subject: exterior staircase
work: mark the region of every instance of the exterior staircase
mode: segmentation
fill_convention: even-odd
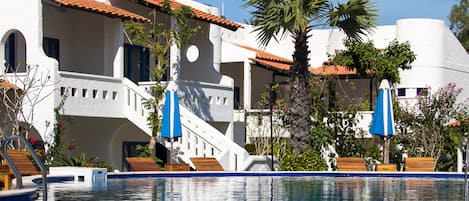
[[[148,110],[143,107],[144,100],[154,98],[142,88],[126,78],[116,78],[68,72],[59,72],[60,78],[60,91],[70,90],[70,97],[66,100],[66,104],[84,106],[82,107],[68,107],[66,112],[75,115],[121,118],[126,118],[136,126],[149,135],[151,135],[151,131],[147,125]],[[183,134],[181,139],[177,142],[173,142],[173,156],[180,159],[186,163],[190,164],[192,168],[196,168],[190,159],[193,157],[211,157],[216,159],[220,163],[224,170],[243,170],[250,165],[245,164],[250,156],[245,149],[241,147],[224,134],[199,117],[186,107],[180,103],[180,109]],[[87,85],[94,87],[91,89],[83,88],[83,81],[86,79]],[[170,142],[160,141],[169,149],[170,149]]]

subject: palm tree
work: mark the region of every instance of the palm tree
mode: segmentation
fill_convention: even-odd
[[[293,64],[290,69],[290,92],[288,114],[289,131],[291,135],[290,143],[297,154],[311,148],[310,132],[312,125],[310,114],[312,101],[309,89],[309,84],[310,74],[308,70],[309,53],[307,41],[310,36],[309,32],[313,29],[319,27],[337,27],[345,32],[348,37],[352,39],[360,40],[361,35],[365,34],[369,29],[375,26],[376,20],[376,15],[372,4],[367,0],[350,0],[346,3],[334,3],[330,0],[248,0],[243,7],[253,7],[251,23],[256,26],[255,31],[259,31],[257,38],[262,46],[266,46],[272,38],[278,41],[278,36],[283,37],[289,33],[294,40],[295,48],[293,55]]]

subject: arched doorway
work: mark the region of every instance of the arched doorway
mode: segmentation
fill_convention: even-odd
[[[5,72],[9,73],[18,72],[26,72],[26,66],[27,62],[26,57],[26,42],[24,37],[22,33],[16,30],[14,30],[6,33],[2,38],[0,47],[3,53],[4,54],[0,54],[0,61],[3,61],[1,65],[5,68]]]

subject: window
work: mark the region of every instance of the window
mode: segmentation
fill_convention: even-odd
[[[235,86],[234,89],[234,109],[239,110],[241,108],[240,101],[240,87]]]
[[[417,88],[417,90],[416,95],[425,96],[429,95],[428,94],[428,88]]]
[[[398,88],[397,91],[397,96],[400,97],[405,97],[406,95],[406,88]]]
[[[60,43],[59,39],[44,37],[43,40],[43,48],[46,55],[55,59],[60,63]]]
[[[15,36],[14,34],[10,34],[5,44],[5,66],[8,67],[9,70],[7,71],[12,72],[14,71],[16,67],[15,56]]]
[[[124,49],[124,67],[125,77],[131,80],[136,83],[140,81],[150,81],[149,56],[149,51],[144,48],[140,46],[125,44]]]
[[[17,72],[26,72],[26,66],[27,62],[26,53],[26,42],[23,35],[19,32],[14,32],[7,36],[4,47],[4,59],[0,65],[4,65],[8,73]]]

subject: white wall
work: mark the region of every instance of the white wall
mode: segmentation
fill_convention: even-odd
[[[24,37],[26,45],[26,60],[28,64],[32,65],[31,71],[36,71],[37,75],[34,79],[50,82],[47,86],[43,87],[41,93],[36,95],[41,99],[43,98],[43,100],[35,105],[34,110],[29,107],[25,107],[25,113],[34,114],[35,118],[26,120],[32,122],[38,132],[45,138],[48,122],[54,122],[54,118],[53,109],[56,102],[54,95],[46,95],[53,92],[53,85],[49,84],[56,82],[56,70],[59,68],[56,62],[46,57],[42,49],[42,1],[37,0],[33,1],[27,0],[11,0],[7,2],[3,1],[0,7],[0,18],[2,21],[0,24],[0,60],[4,60],[4,50],[5,42],[9,34],[14,31],[20,32]],[[16,84],[20,87],[23,87],[17,83],[18,77],[10,77],[12,83]],[[35,96],[33,92],[31,95]],[[24,103],[27,105],[30,103]]]
[[[64,145],[69,144],[73,140],[76,145],[76,149],[71,152],[75,154],[84,152],[88,158],[94,156],[99,158],[98,160],[103,161],[110,165],[115,169],[121,169],[122,163],[122,151],[124,141],[145,142],[149,142],[149,136],[135,126],[126,119],[114,118],[77,117],[67,116],[64,119],[65,134],[63,140]]]
[[[112,76],[112,72],[114,61],[119,45],[114,42],[121,42],[121,34],[115,34],[120,25],[120,19],[107,19],[108,17],[88,12],[80,11],[75,9],[63,8],[57,8],[50,6],[44,6],[44,36],[59,39],[60,43],[60,70],[67,71]]]
[[[396,87],[403,88],[418,88],[430,86],[434,91],[450,82],[455,82],[458,87],[467,88],[459,95],[458,102],[463,101],[469,97],[469,78],[469,56],[462,46],[443,21],[431,19],[405,19],[397,21],[397,25],[384,26],[380,26],[373,30],[365,39],[373,40],[376,48],[385,48],[392,40],[396,39],[401,42],[409,41],[412,49],[417,57],[416,61],[412,64],[412,69],[401,72],[401,83]],[[308,44],[311,51],[309,55],[311,67],[316,67],[321,66],[324,61],[327,61],[327,54],[344,48],[343,41],[345,36],[342,32],[336,30],[312,30]],[[256,32],[249,32],[254,29],[250,26],[246,25],[246,30],[241,29],[235,32],[223,29],[222,34],[223,41],[246,45],[259,49],[256,39]],[[264,49],[268,52],[290,59],[294,49],[290,36],[278,42],[273,41]],[[228,61],[225,56],[223,61]]]
[[[469,96],[469,64],[469,56],[453,34],[441,20],[423,19],[406,19],[397,21],[397,31],[396,36],[399,41],[410,41],[412,51],[418,56],[412,65],[412,70],[401,72],[401,82],[397,87],[404,88],[408,88],[431,87],[433,92],[446,85],[451,82],[454,82],[458,88],[465,88],[458,98],[458,102],[466,100]]]
[[[215,26],[207,23],[194,20],[190,20],[190,24],[198,24],[202,26],[202,31],[196,35],[193,39],[189,44],[185,45],[181,48],[180,73],[180,79],[185,80],[189,80],[212,83],[219,83],[221,79],[221,75],[216,69],[214,58],[215,51],[220,51],[220,49],[215,49],[216,44],[209,40],[210,34],[210,26]],[[192,63],[187,60],[187,49],[190,45],[194,45],[198,47],[199,51],[199,56],[197,60]]]

